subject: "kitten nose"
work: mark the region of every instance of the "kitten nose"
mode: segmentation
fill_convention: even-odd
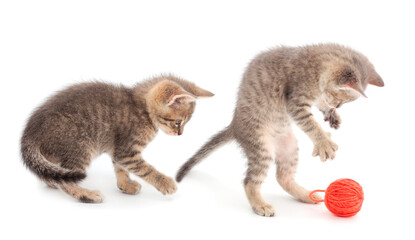
[[[178,130],[178,136],[182,135],[183,131],[180,127]]]

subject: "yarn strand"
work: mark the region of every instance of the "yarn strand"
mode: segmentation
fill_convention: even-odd
[[[312,199],[312,201],[317,203],[324,202],[324,199],[318,200],[319,199],[314,199],[312,195],[317,192],[325,192],[325,190],[315,190],[311,192],[310,191],[309,197],[311,201]]]

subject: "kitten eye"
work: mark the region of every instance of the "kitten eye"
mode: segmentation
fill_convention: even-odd
[[[166,118],[162,117],[159,117],[162,119],[166,121],[172,122],[176,120],[173,119]]]
[[[176,120],[175,123],[176,126],[180,126],[182,122],[182,120]]]

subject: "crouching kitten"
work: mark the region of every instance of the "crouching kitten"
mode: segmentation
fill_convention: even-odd
[[[141,184],[129,178],[129,173],[133,173],[154,186],[163,194],[173,194],[177,188],[173,179],[162,174],[144,160],[141,154],[147,145],[155,136],[159,128],[171,135],[181,135],[186,124],[190,119],[195,107],[195,100],[201,97],[209,97],[214,95],[210,92],[200,88],[192,83],[173,76],[160,76],[140,83],[130,89],[120,85],[116,86],[100,82],[94,82],[78,84],[59,92],[50,98],[34,112],[28,121],[21,140],[21,152],[24,164],[44,182],[51,187],[61,189],[68,194],[82,202],[93,203],[103,202],[103,195],[98,191],[92,191],[81,187],[77,184],[86,177],[86,168],[90,163],[92,159],[105,152],[111,155],[117,179],[118,188],[126,194],[136,194],[141,190]]]

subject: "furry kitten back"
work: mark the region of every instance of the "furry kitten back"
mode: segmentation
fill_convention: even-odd
[[[298,160],[298,150],[297,141],[292,131],[291,124],[295,124],[306,133],[314,144],[313,156],[319,156],[322,161],[335,158],[335,153],[338,147],[331,139],[329,134],[324,131],[315,119],[311,111],[311,107],[315,106],[321,111],[331,127],[337,129],[342,123],[336,109],[340,107],[345,103],[356,100],[360,96],[365,96],[364,92],[368,84],[380,87],[384,85],[383,81],[367,58],[360,53],[349,48],[334,44],[322,44],[302,47],[280,47],[261,53],[253,59],[245,71],[239,89],[237,102],[232,122],[228,127],[214,136],[180,168],[176,176],[176,181],[181,181],[190,170],[218,147],[234,139],[240,144],[248,160],[248,167],[244,181],[244,185],[247,197],[253,209],[257,214],[265,216],[274,216],[274,208],[264,200],[260,193],[260,187],[272,162],[277,164],[276,178],[281,186],[291,195],[304,202],[310,202],[308,196],[310,192],[297,184],[294,178]]]
[[[175,192],[176,186],[173,180],[159,172],[142,158],[141,152],[157,133],[158,128],[171,135],[181,135],[186,124],[190,119],[194,111],[196,99],[214,95],[190,82],[169,75],[150,79],[130,88],[120,85],[116,86],[100,82],[92,82],[75,85],[60,92],[50,98],[34,112],[28,121],[21,140],[21,151],[24,164],[43,181],[50,186],[61,189],[70,195],[84,202],[102,202],[102,195],[98,192],[81,188],[76,184],[86,177],[86,168],[92,159],[102,153],[107,152],[112,156],[114,168],[117,176],[117,185],[124,193],[136,194],[142,186],[129,178],[129,173],[133,173],[153,185],[164,194],[170,194]]]

